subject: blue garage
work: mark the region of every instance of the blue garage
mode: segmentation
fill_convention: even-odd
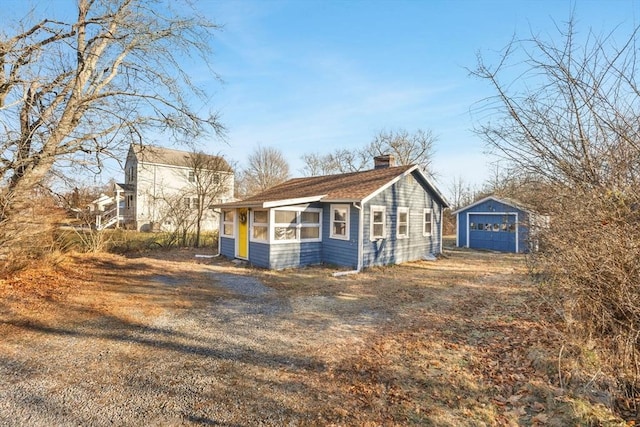
[[[518,253],[527,252],[535,246],[531,238],[536,234],[532,229],[532,224],[542,224],[546,223],[546,218],[537,214],[520,203],[508,199],[489,196],[453,212],[457,220],[456,246],[461,247]]]

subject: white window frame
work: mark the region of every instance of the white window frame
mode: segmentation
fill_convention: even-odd
[[[322,241],[322,208],[294,207],[290,206],[288,207],[284,207],[272,208],[269,213],[270,226],[269,231],[270,244],[284,244],[297,243],[318,242]],[[283,227],[292,225],[289,223],[275,223],[276,210],[287,211],[296,211],[296,234],[295,239],[277,240],[275,236],[275,229],[280,226]],[[318,212],[319,223],[303,224],[301,221],[301,212]],[[318,238],[305,239],[301,239],[300,234],[300,230],[305,227],[318,227]]]
[[[226,237],[234,238],[235,223],[236,213],[235,209],[223,209],[221,212],[222,228],[221,232],[221,236]],[[230,221],[225,221],[225,212],[231,212],[232,214],[232,220]],[[225,234],[225,225],[231,225],[232,234]]]
[[[370,208],[370,240],[374,241],[386,238],[386,207],[384,206],[372,205]],[[382,231],[381,235],[374,235],[374,225],[379,223],[374,223],[375,212],[382,212],[382,216],[383,220],[381,224],[382,224]]]
[[[193,170],[189,170],[188,172],[188,176],[187,178],[188,182],[193,183],[195,183],[196,180],[195,175],[195,171]]]
[[[422,221],[423,225],[423,236],[431,236],[433,233],[434,222],[433,221],[433,210],[430,208],[424,208],[423,211]],[[430,225],[430,231],[428,232],[427,233],[426,226],[428,222]],[[429,214],[430,219],[427,223],[426,218],[426,215]]]
[[[250,218],[251,222],[250,227],[250,233],[249,240],[252,242],[265,243],[269,243],[270,229],[269,223],[270,219],[269,214],[269,209],[253,209],[250,213]],[[254,237],[253,231],[255,226],[262,227],[266,227],[267,232],[266,233],[266,239],[261,239]],[[255,222],[255,212],[265,212],[267,215],[267,222],[265,223],[259,222]]]
[[[350,205],[346,204],[331,204],[330,207],[330,238],[334,239],[343,240],[350,240]],[[346,209],[345,226],[345,235],[338,234],[334,234],[334,224],[335,220],[334,211],[340,209]]]
[[[398,207],[397,209],[396,224],[397,222],[396,233],[396,239],[404,239],[409,238],[409,229],[410,215],[408,207]],[[406,225],[406,234],[400,234],[400,228],[401,224]],[[405,212],[406,216],[406,220],[404,223],[401,223],[400,219],[400,214]]]

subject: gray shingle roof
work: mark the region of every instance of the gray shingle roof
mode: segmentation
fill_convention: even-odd
[[[133,144],[132,148],[139,162],[186,167],[192,166],[191,158],[195,153],[167,148],[148,145]],[[203,154],[217,166],[217,170],[231,172],[233,171],[225,159],[219,156]]]
[[[270,204],[282,202],[311,199],[307,201],[320,200],[327,202],[342,201],[361,201],[395,179],[418,168],[414,165],[408,165],[341,174],[311,177],[295,178],[273,187],[263,192],[240,201],[224,204],[223,207],[233,207],[256,206],[266,207]],[[448,204],[438,191],[425,177],[428,185],[446,206]]]

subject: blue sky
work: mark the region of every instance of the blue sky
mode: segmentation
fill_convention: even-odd
[[[540,34],[544,37],[557,37],[554,24],[565,22],[574,9],[581,32],[591,28],[597,33],[607,33],[617,26],[624,28],[637,25],[640,18],[640,0],[573,0],[486,1],[458,0],[449,1],[279,0],[194,0],[195,5],[206,17],[225,27],[214,39],[212,65],[223,81],[215,80],[200,67],[190,70],[195,80],[209,88],[213,95],[203,109],[219,110],[229,133],[226,143],[216,140],[202,141],[202,148],[209,153],[220,153],[243,166],[249,153],[258,145],[276,147],[284,153],[290,163],[293,176],[300,175],[303,164],[299,157],[310,152],[327,153],[339,148],[356,148],[364,146],[381,130],[430,129],[438,136],[433,166],[441,189],[446,194],[453,178],[458,177],[479,188],[491,173],[493,159],[486,154],[483,141],[471,131],[484,117],[472,113],[475,105],[493,93],[485,83],[469,76],[468,68],[475,67],[477,53],[490,57],[516,35]],[[68,0],[52,0],[38,4],[46,10],[58,12],[73,4]],[[122,171],[112,166],[104,178],[122,179]],[[5,17],[15,14],[16,7],[4,10]],[[24,7],[22,0],[9,0],[14,5]]]
[[[207,149],[221,152],[243,165],[247,154],[257,145],[278,147],[286,155],[296,176],[303,165],[299,156],[309,152],[327,153],[337,148],[356,148],[365,145],[382,129],[431,129],[438,137],[434,166],[441,189],[446,193],[454,176],[460,178],[479,187],[491,173],[491,161],[481,139],[471,131],[481,118],[472,113],[475,104],[493,93],[485,83],[469,76],[468,68],[475,67],[477,52],[488,56],[505,46],[514,34],[525,36],[532,32],[555,38],[554,22],[563,23],[574,9],[582,31],[608,32],[618,25],[632,26],[640,19],[640,3],[632,0],[593,1],[469,1],[228,1],[201,1],[198,6],[212,19],[225,26],[215,42],[214,67],[224,80],[211,102],[221,110],[223,119],[229,130],[228,146],[210,143]]]

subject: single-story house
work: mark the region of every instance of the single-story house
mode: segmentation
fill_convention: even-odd
[[[393,156],[376,156],[376,169],[350,173],[292,179],[244,200],[217,205],[222,210],[218,251],[225,257],[243,259],[256,266],[272,269],[278,269],[323,263],[351,268],[357,271],[364,267],[400,263],[429,257],[442,251],[442,214],[448,203],[429,178],[418,166],[393,166]]]
[[[537,226],[544,226],[549,218],[538,214],[528,207],[514,200],[492,196],[488,196],[453,212],[457,221],[456,246],[461,247],[519,253],[527,252],[536,247],[533,237]]]

